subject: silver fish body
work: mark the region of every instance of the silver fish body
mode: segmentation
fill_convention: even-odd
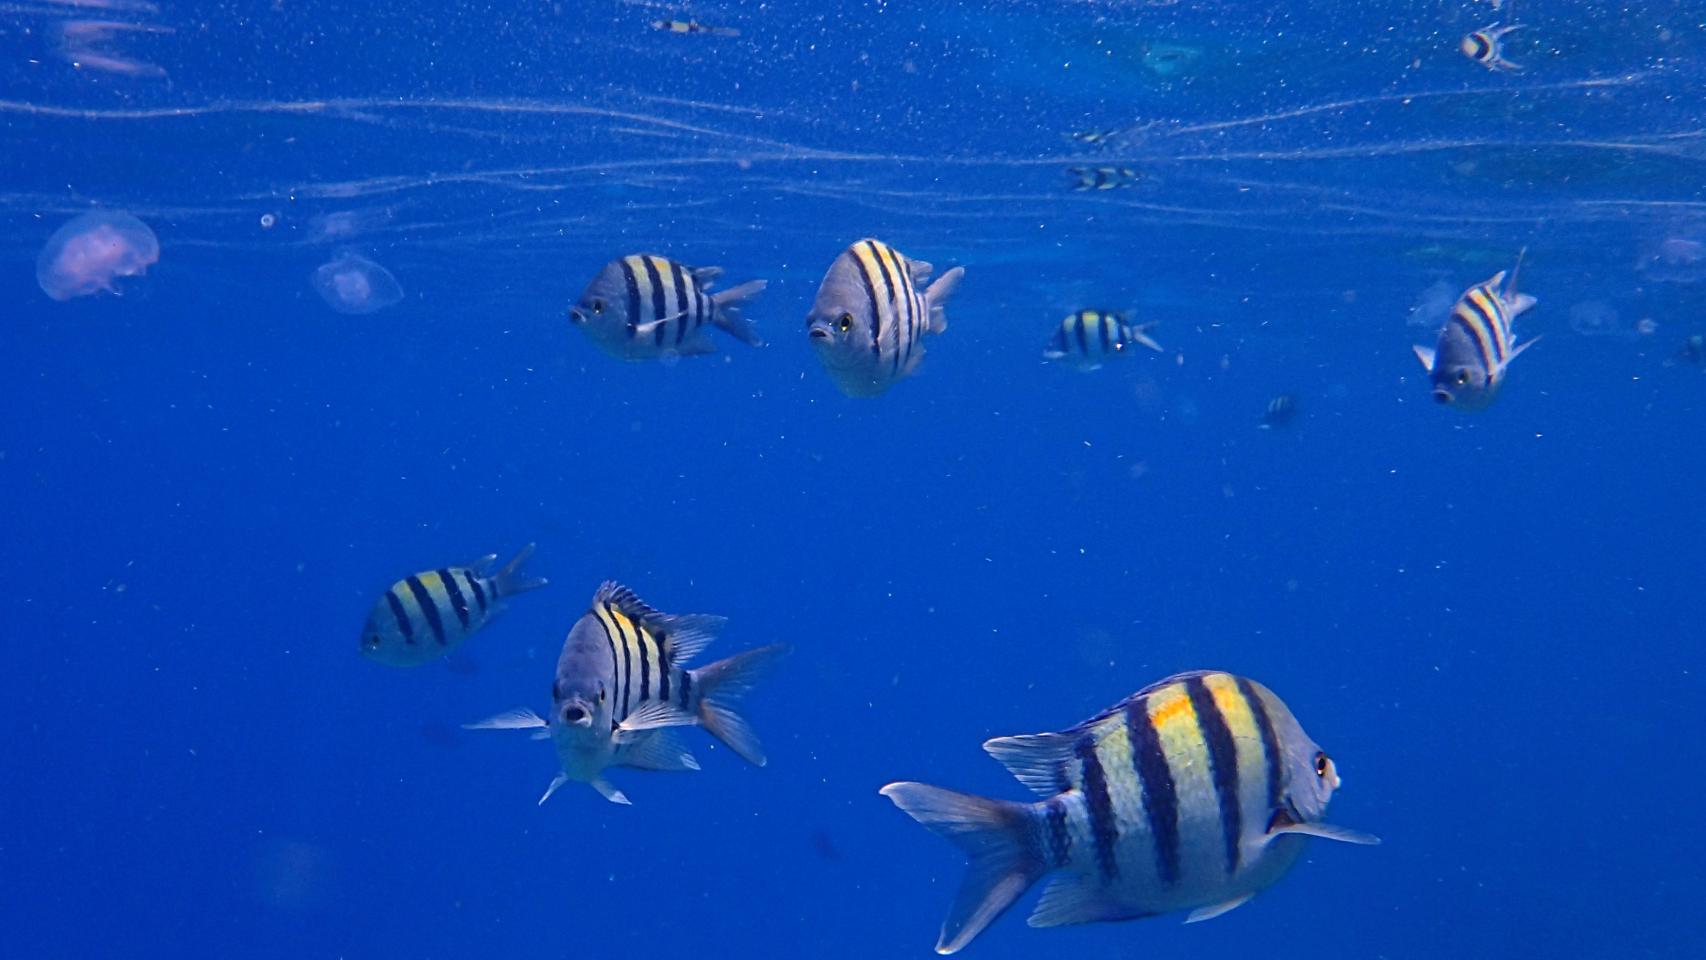
[[[971,854],[971,865],[937,944],[939,954],[962,949],[1040,878],[1055,874],[1029,919],[1033,927],[1135,919],[1188,909],[1190,921],[1205,920],[1237,907],[1284,875],[1299,857],[1307,835],[1367,844],[1376,838],[1321,822],[1338,781],[1336,768],[1273,693],[1254,681],[1221,672],[1195,671],[1167,677],[1067,731],[991,739],[984,748],[1043,799],[1030,803],[987,799],[911,782],[892,783],[882,790],[902,811]]]
[[[755,733],[730,706],[784,648],[777,645],[755,649],[693,670],[685,665],[710,643],[726,620],[708,615],[668,615],[652,609],[625,587],[609,581],[599,587],[586,613],[571,627],[560,653],[552,685],[550,714],[544,718],[522,708],[467,726],[471,729],[530,729],[555,745],[560,770],[538,802],[543,804],[564,782],[586,782],[611,802],[628,804],[626,796],[607,781],[605,771],[613,766],[655,770],[699,770],[699,765],[671,728],[699,725],[751,763],[761,766],[767,761]]]
[[[849,397],[875,397],[917,369],[925,353],[924,337],[946,330],[944,303],[963,275],[963,268],[952,268],[924,289],[919,288],[934,270],[929,263],[907,259],[883,241],[868,239],[855,243],[837,257],[825,275],[807,319],[808,336],[815,352],[834,384]]]
[[[676,358],[716,352],[707,329],[714,326],[751,346],[763,345],[755,328],[740,315],[740,308],[766,288],[765,280],[752,281],[723,291],[711,292],[712,283],[723,273],[719,268],[692,268],[661,256],[635,253],[609,262],[569,310],[570,321],[606,353],[623,360],[638,361]]]
[[[1485,408],[1495,398],[1511,360],[1539,340],[1538,336],[1520,345],[1514,342],[1513,319],[1537,304],[1536,298],[1516,291],[1514,270],[1507,284],[1507,271],[1501,271],[1493,277],[1464,291],[1440,329],[1435,347],[1412,347],[1430,377],[1432,398],[1440,404],[1471,411]]]
[[[534,551],[531,543],[495,575],[489,570],[497,555],[489,555],[468,566],[449,567],[418,573],[397,581],[373,607],[362,631],[361,652],[369,659],[392,666],[419,666],[448,654],[502,611],[501,599],[546,585],[547,580],[521,577],[520,568]]]
[[[1062,362],[1086,371],[1098,369],[1105,360],[1132,355],[1134,346],[1142,346],[1159,353],[1163,348],[1145,332],[1154,327],[1156,322],[1131,325],[1122,312],[1091,309],[1077,311],[1063,319],[1044,351],[1045,359]]]

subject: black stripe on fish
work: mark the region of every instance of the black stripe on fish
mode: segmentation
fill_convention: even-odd
[[[1493,338],[1492,333],[1480,311],[1476,310],[1466,298],[1452,311],[1451,320],[1459,325],[1467,336],[1481,361],[1484,372],[1489,375],[1494,371]]]
[[[406,644],[413,645],[417,643],[414,634],[413,625],[400,599],[393,590],[387,590],[386,597],[389,607]]]
[[[1147,697],[1140,697],[1127,706],[1125,722],[1134,764],[1141,783],[1143,804],[1155,845],[1158,875],[1164,884],[1171,885],[1177,883],[1180,876],[1180,841],[1178,800],[1175,783],[1157,731],[1148,713]]]
[[[647,322],[657,322],[669,316],[667,291],[663,283],[658,267],[659,258],[647,256],[642,258],[651,287],[653,313],[647,318]],[[667,324],[659,322],[654,329],[654,344],[662,347],[667,331]]]
[[[446,645],[446,638],[439,610],[430,593],[418,577],[413,575],[407,578],[406,582],[418,605],[425,616],[437,642],[441,645]]]
[[[619,681],[621,689],[621,707],[620,718],[625,719],[630,713],[633,650],[626,632],[623,628],[621,620],[617,618],[613,608],[607,605],[606,610],[609,617],[615,623],[618,637],[621,641],[622,659],[619,669]]]
[[[673,276],[675,293],[679,304],[679,313],[675,343],[678,347],[682,343],[693,317],[694,309],[689,305],[696,303],[689,296],[688,290],[690,281],[683,267],[678,263],[668,261]]]
[[[1226,719],[1201,675],[1185,680],[1185,688],[1196,716],[1199,730],[1208,748],[1212,778],[1218,800],[1226,854],[1226,868],[1229,875],[1236,872],[1240,864],[1240,836],[1242,823],[1236,745]]]
[[[906,307],[906,338],[904,363],[910,367],[913,348],[920,335],[919,315],[921,306],[909,265],[895,252],[897,267],[901,274]]]
[[[463,576],[478,605],[481,615],[485,614],[488,608],[488,602],[479,578],[470,571],[463,571]]]
[[[660,633],[656,636],[658,647],[658,668],[659,683],[658,700],[667,703],[670,697],[670,670],[669,645],[667,635]]]
[[[682,673],[679,695],[679,706],[684,710],[688,709],[690,705],[691,692],[693,680],[693,675],[691,670],[684,670]]]
[[[1071,844],[1067,813],[1064,802],[1059,796],[1048,798],[1045,804],[1045,812],[1047,828],[1047,840],[1050,865],[1057,869],[1064,868],[1070,864]]]
[[[1089,311],[1084,311],[1074,317],[1073,328],[1080,354],[1088,357],[1089,353],[1085,327],[1088,321],[1094,315]]]
[[[1267,810],[1271,813],[1280,807],[1281,795],[1281,756],[1276,732],[1264,705],[1249,680],[1241,677],[1237,679],[1237,687],[1247,704],[1260,734],[1265,764]]]
[[[880,341],[881,325],[881,317],[874,279],[866,269],[862,260],[856,253],[850,250],[847,255],[851,260],[862,281],[868,300],[872,321],[872,335],[871,348],[873,359],[873,366],[880,363],[881,357]]]
[[[619,681],[619,663],[616,650],[616,638],[611,634],[609,626],[604,617],[598,615],[597,611],[590,608],[586,616],[591,616],[599,626],[606,639],[612,665],[611,688],[611,696],[614,697]],[[613,720],[613,726],[617,722]]]
[[[1103,879],[1111,881],[1118,876],[1118,866],[1115,854],[1118,831],[1105,773],[1097,756],[1095,738],[1086,732],[1078,740],[1075,746],[1075,754],[1080,764],[1082,784],[1089,812],[1097,862]]]
[[[894,357],[891,364],[891,373],[901,373],[901,294],[890,268],[895,248],[870,239],[870,251],[877,261],[877,267],[882,275],[882,290],[889,295],[889,306],[894,312]]]
[[[641,665],[640,678],[640,699],[642,703],[650,698],[651,667],[649,650],[651,639],[649,635],[641,625],[635,622],[634,627]]]
[[[469,628],[469,605],[451,571],[447,569],[440,569],[437,573],[445,587],[452,606],[464,631]]]
[[[1478,61],[1484,61],[1490,58],[1493,50],[1493,44],[1487,35],[1481,31],[1471,33],[1470,38],[1475,46],[1470,58]]]
[[[641,301],[638,286],[638,279],[634,269],[628,258],[623,258],[620,262],[625,281],[628,302],[627,321],[627,332],[630,339],[635,337],[640,318]]]

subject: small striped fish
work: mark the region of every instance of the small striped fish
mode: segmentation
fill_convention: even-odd
[[[821,284],[807,320],[810,342],[833,382],[849,397],[875,397],[916,369],[925,352],[924,336],[946,330],[944,304],[964,274],[963,267],[952,268],[925,289],[918,288],[934,270],[928,262],[907,259],[887,243],[867,238],[850,246],[833,262]]]
[[[1064,318],[1043,354],[1046,359],[1065,362],[1086,371],[1099,369],[1104,360],[1130,354],[1133,346],[1140,345],[1158,352],[1164,349],[1145,332],[1155,326],[1155,322],[1131,325],[1122,312],[1088,309],[1078,311]]]
[[[1105,129],[1096,129],[1072,131],[1065,134],[1065,138],[1078,142],[1090,145],[1103,145],[1121,133],[1123,128],[1109,128]]]
[[[1472,32],[1464,37],[1460,44],[1460,51],[1472,60],[1494,71],[1520,71],[1522,67],[1504,58],[1502,42],[1505,35],[1523,28],[1522,23],[1504,26],[1492,25]]]
[[[1320,822],[1339,780],[1334,764],[1305,733],[1285,705],[1261,684],[1223,672],[1196,671],[1169,676],[1067,731],[992,739],[983,747],[1044,800],[1023,803],[972,796],[912,782],[892,783],[880,791],[919,823],[954,842],[971,855],[971,865],[935,949],[943,954],[958,952],[1044,875],[1058,871],[1029,919],[1032,927],[1125,920],[1189,909],[1189,921],[1209,919],[1236,907],[1278,880],[1301,854],[1306,835],[1355,843],[1377,843],[1376,838]]]
[[[1267,405],[1258,426],[1260,429],[1275,430],[1285,428],[1295,419],[1298,409],[1298,402],[1295,395],[1287,393],[1274,397]]]
[[[693,670],[684,666],[710,643],[726,621],[711,615],[667,615],[654,610],[623,586],[607,581],[597,591],[588,610],[570,630],[559,658],[552,688],[552,708],[548,720],[523,707],[467,726],[471,729],[534,729],[536,738],[554,740],[561,768],[539,801],[540,805],[569,779],[588,783],[610,802],[628,804],[626,796],[606,780],[603,772],[612,765],[655,770],[699,770],[699,764],[669,728],[699,724],[748,761],[762,767],[766,762],[762,747],[747,722],[730,707],[755,682],[761,670],[786,649],[779,644],[751,650]]]
[[[1494,398],[1512,359],[1539,340],[1539,336],[1519,345],[1514,343],[1512,320],[1536,304],[1536,298],[1516,292],[1516,275],[1522,261],[1520,256],[1507,284],[1505,270],[1464,292],[1440,330],[1435,348],[1416,346],[1412,348],[1430,376],[1434,401],[1466,410],[1484,409]]]
[[[445,568],[422,572],[397,581],[375,605],[362,632],[362,653],[370,659],[393,666],[417,666],[444,656],[485,625],[502,609],[501,599],[546,585],[546,579],[521,579],[519,569],[535,549],[529,543],[497,575],[486,575],[497,555],[487,555],[470,566]]]
[[[678,34],[695,34],[728,37],[734,37],[739,36],[739,30],[734,28],[711,26],[694,21],[672,20],[653,20],[650,25],[655,30]]]
[[[1131,187],[1137,184],[1140,178],[1139,172],[1132,168],[1106,166],[1108,167],[1068,167],[1067,172],[1073,180],[1072,190],[1080,191],[1097,191]]]
[[[723,271],[718,267],[692,268],[660,256],[639,253],[612,260],[589,285],[569,312],[570,320],[606,352],[618,358],[635,361],[676,358],[716,352],[705,327],[715,326],[751,346],[763,345],[756,329],[740,316],[740,308],[764,290],[767,281],[756,280],[713,294],[708,290]]]

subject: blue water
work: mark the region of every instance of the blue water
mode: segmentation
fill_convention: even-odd
[[[1698,486],[1706,376],[1673,355],[1706,325],[1706,157],[1699,104],[1706,33],[1694,3],[1518,3],[1507,53],[1524,72],[1490,73],[1457,52],[1463,34],[1506,17],[1481,3],[1302,5],[1280,14],[1226,2],[559,4],[174,3],[101,10],[39,0],[0,5],[0,618],[7,643],[0,843],[6,955],[78,957],[928,956],[963,861],[875,793],[903,777],[1016,800],[1026,792],[978,748],[987,736],[1065,728],[1167,673],[1208,666],[1256,677],[1283,697],[1345,776],[1330,819],[1384,837],[1374,849],[1316,842],[1284,881],[1226,918],[1030,930],[1024,902],[968,948],[971,956],[1693,957],[1702,943],[1700,600],[1706,543]],[[576,783],[535,807],[556,766],[547,745],[458,725],[522,704],[543,710],[561,637],[607,577],[664,610],[729,616],[713,654],[787,641],[794,653],[746,702],[771,762],[756,770],[694,731],[700,774],[612,773],[635,804],[617,808]],[[841,397],[808,350],[802,320],[822,272],[847,243],[869,234],[966,277],[919,373],[873,401]],[[567,324],[564,310],[605,261],[645,250],[771,282],[749,315],[771,343],[666,365],[617,363]],[[550,589],[522,597],[447,663],[399,671],[360,658],[357,634],[372,602],[398,577],[533,542]],[[1409,346],[1433,340],[1422,292],[1461,289],[1511,265],[1524,246],[1522,336],[1544,335],[1482,414],[1436,408]],[[35,284],[36,252],[61,223],[95,206],[132,212],[159,234],[160,261],[119,296],[50,301]],[[1128,306],[1168,349],[1081,375],[1038,357],[1058,318],[1082,306]],[[369,317],[333,313],[308,278],[346,247],[394,272],[406,299]],[[1067,165],[1137,168],[1132,189],[1073,193]],[[79,69],[65,22],[124,22]],[[737,38],[665,35],[646,26],[660,16],[740,29]],[[1289,429],[1257,429],[1266,402],[1289,391],[1300,404]],[[1100,148],[1063,135],[1118,128]]]

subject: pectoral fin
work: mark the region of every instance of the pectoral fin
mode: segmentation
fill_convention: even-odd
[[[602,778],[591,781],[591,786],[602,796],[610,802],[625,805],[632,805],[624,793]]]
[[[638,708],[617,726],[618,740],[632,740],[635,735],[660,728],[698,724],[698,719],[695,715],[688,713],[675,704],[659,700],[653,700]]]
[[[1382,841],[1376,836],[1347,828],[1321,823],[1292,823],[1274,826],[1269,832],[1270,837],[1286,834],[1296,834],[1361,845],[1377,845]]]
[[[540,729],[548,727],[546,721],[528,708],[517,708],[480,721],[461,725],[466,729]]]
[[[1200,907],[1191,911],[1186,918],[1185,923],[1194,923],[1212,919],[1230,911],[1249,901],[1255,894],[1246,893],[1242,895],[1220,903]]]
[[[1432,373],[1434,369],[1435,361],[1435,351],[1433,348],[1417,345],[1412,348],[1415,354],[1427,372]]]

